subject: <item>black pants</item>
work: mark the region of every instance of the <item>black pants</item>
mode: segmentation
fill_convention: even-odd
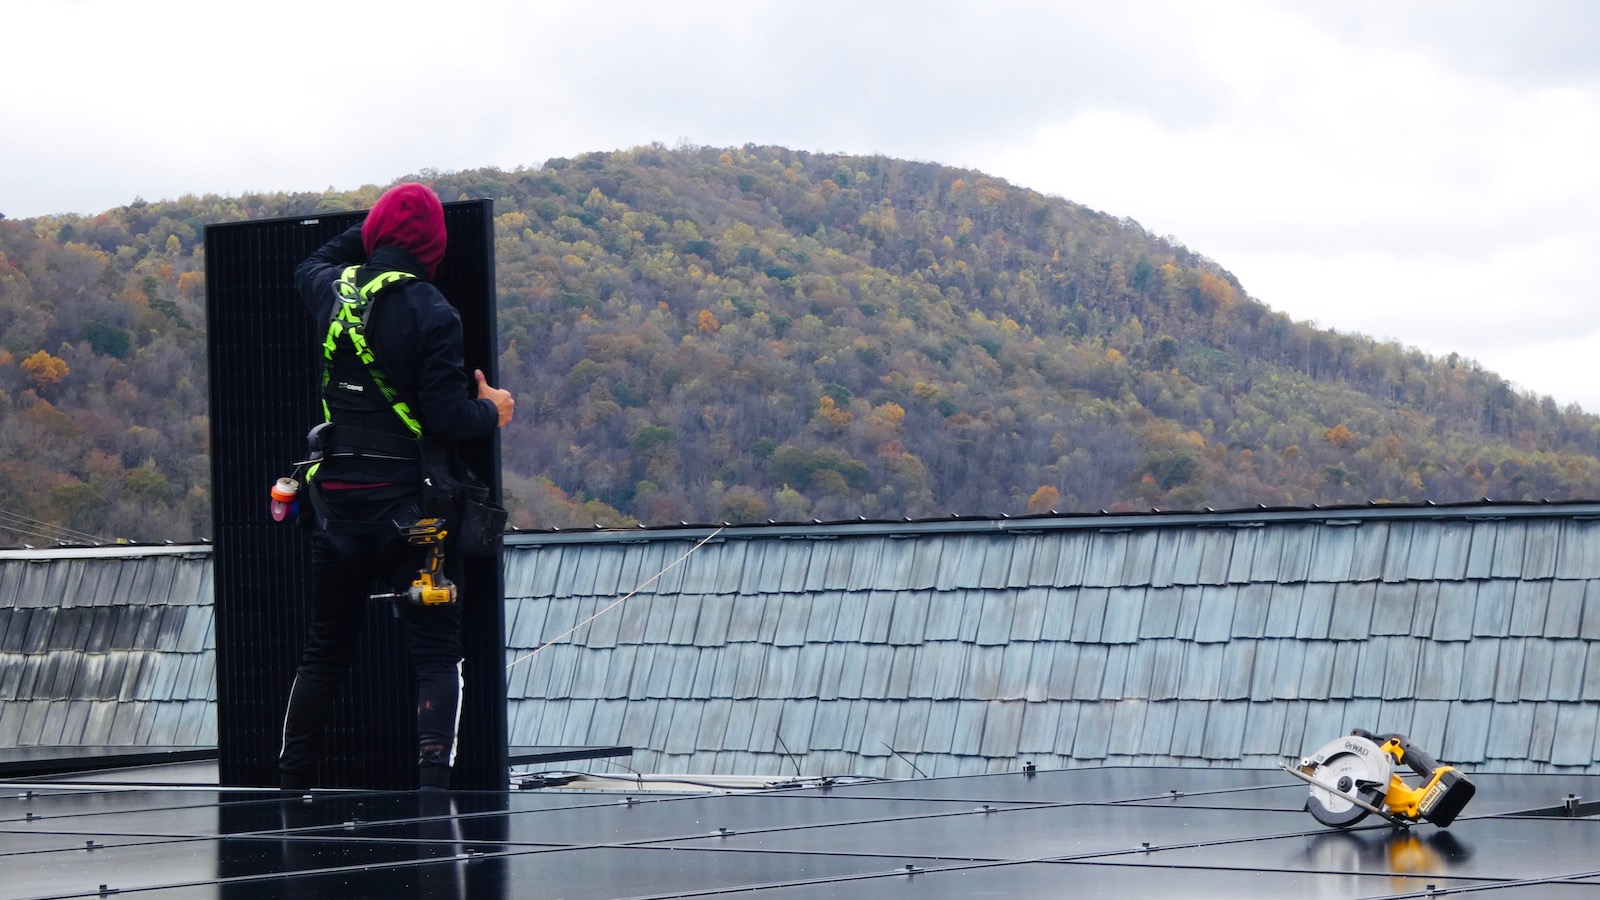
[[[389,590],[398,582],[409,583],[421,562],[421,552],[415,548],[399,549],[387,539],[344,535],[332,536],[318,532],[313,539],[313,569],[315,581],[312,616],[306,645],[291,691],[285,716],[279,762],[281,787],[302,790],[313,786],[324,728],[335,696],[346,677],[374,589]],[[462,689],[461,618],[458,604],[422,608],[400,600],[397,604],[416,687],[419,783],[422,788],[447,788],[454,759]],[[459,583],[459,564],[452,564],[447,556],[447,576]]]

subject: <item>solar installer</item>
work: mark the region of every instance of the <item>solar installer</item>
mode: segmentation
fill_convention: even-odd
[[[514,402],[509,392],[489,386],[481,370],[469,375],[464,367],[462,325],[457,311],[430,282],[447,250],[443,207],[431,188],[410,182],[387,190],[361,223],[331,240],[296,267],[296,287],[322,332],[324,423],[311,432],[311,464],[303,472],[309,501],[314,589],[309,632],[286,707],[279,761],[281,787],[298,790],[314,786],[323,730],[336,694],[348,673],[370,596],[395,596],[416,685],[419,788],[448,789],[455,755],[462,686],[461,617],[453,583],[460,580],[461,562],[452,509],[460,510],[459,498],[438,496],[453,477],[471,479],[458,459],[458,442],[488,435],[512,420]]]

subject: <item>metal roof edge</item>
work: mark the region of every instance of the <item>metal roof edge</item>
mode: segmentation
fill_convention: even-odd
[[[252,227],[265,224],[315,224],[322,218],[333,218],[366,215],[367,208],[343,210],[319,210],[296,215],[285,215],[266,218],[257,218],[208,223],[203,226],[205,231]],[[492,203],[493,199],[485,197],[443,202],[443,207],[447,209],[472,206],[487,201]],[[293,196],[294,192],[284,192]]]
[[[111,545],[88,547],[35,548],[31,549],[0,549],[0,561],[14,560],[37,561],[85,558],[101,559],[180,555],[195,557],[213,555],[213,546],[208,543],[187,543],[166,545]]]
[[[919,520],[749,524],[745,525],[682,523],[678,526],[507,533],[504,540],[508,547],[580,543],[636,543],[660,541],[703,540],[715,534],[719,540],[756,539],[824,539],[860,536],[912,537],[935,534],[1022,533],[1068,530],[1109,531],[1176,527],[1257,527],[1273,524],[1309,523],[1352,524],[1376,520],[1419,520],[1580,519],[1600,518],[1600,501],[1479,502],[1412,505],[1370,504],[1360,506],[1259,508],[1218,511],[1153,511],[1140,513],[1051,514],[1001,518],[957,517]]]
[[[681,523],[676,526],[641,526],[630,529],[597,528],[580,530],[520,531],[505,533],[504,542],[511,547],[577,543],[622,543],[700,540],[715,534],[721,539],[824,539],[855,536],[911,537],[934,534],[1015,533],[1068,530],[1108,531],[1176,527],[1249,527],[1293,523],[1357,524],[1368,520],[1600,519],[1600,500],[1507,502],[1484,500],[1461,503],[1404,505],[1373,503],[1357,506],[1248,508],[1232,510],[1060,513],[998,518],[952,516],[948,518],[751,524]],[[211,556],[214,546],[209,542],[155,545],[119,545],[0,549],[0,561],[165,556]]]

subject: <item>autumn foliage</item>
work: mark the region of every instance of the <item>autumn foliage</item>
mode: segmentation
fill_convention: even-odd
[[[57,384],[70,372],[64,361],[40,349],[23,360],[19,365],[37,388]]]
[[[1600,418],[1522,392],[1474,363],[1297,323],[1254,299],[1222,265],[1138,225],[969,170],[885,158],[806,153],[771,147],[650,147],[552,160],[534,168],[406,175],[432,184],[443,198],[494,199],[501,381],[519,397],[519,416],[503,435],[502,454],[514,525],[529,527],[905,517],[1353,503],[1600,497]],[[203,236],[206,223],[365,208],[383,187],[334,193],[188,197],[80,215],[0,223],[0,508],[105,537],[185,540],[209,535]]]

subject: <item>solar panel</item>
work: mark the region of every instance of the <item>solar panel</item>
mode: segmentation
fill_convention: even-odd
[[[265,488],[305,454],[304,435],[322,417],[318,395],[320,335],[292,286],[293,268],[319,246],[363,218],[354,212],[207,226],[205,235],[211,426],[218,728],[221,778],[229,785],[275,785],[281,721],[309,610],[310,578],[307,532],[269,519]],[[346,692],[336,705],[322,769],[325,785],[399,789],[415,783],[413,691],[396,625],[387,605],[373,603]],[[468,558],[462,599],[467,682],[455,787],[492,788],[504,784],[506,741],[501,573],[499,558]],[[444,205],[450,248],[433,281],[461,313],[466,363],[497,383],[494,308],[492,201],[477,200]],[[463,456],[499,496],[498,442],[494,435],[464,444]]]
[[[68,895],[256,898],[290,896],[566,897],[571,898],[722,896],[841,897],[1041,897],[1102,895],[1209,897],[1424,897],[1464,890],[1493,898],[1580,896],[1600,885],[1600,819],[1564,814],[1571,794],[1580,814],[1596,811],[1600,776],[1476,774],[1479,794],[1453,827],[1398,830],[1383,824],[1340,831],[1322,827],[1301,809],[1306,791],[1273,769],[1104,768],[950,778],[882,781],[746,793],[671,794],[558,791],[420,793],[324,792],[306,795],[163,786],[128,788],[126,772],[74,789],[43,780],[0,786],[0,847],[10,896],[38,898]]]

